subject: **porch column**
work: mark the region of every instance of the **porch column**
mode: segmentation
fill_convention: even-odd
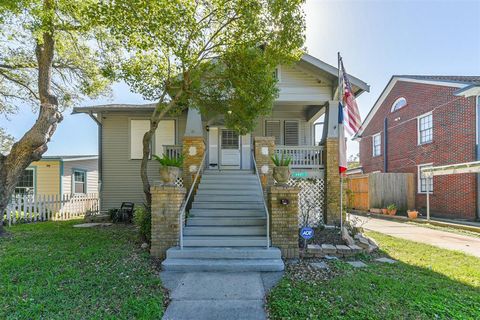
[[[266,137],[256,136],[254,139],[254,150],[255,158],[257,166],[256,170],[258,171],[261,179],[263,189],[266,190],[267,186],[273,185],[273,168],[274,164],[271,158],[273,156],[275,149],[275,137]]]
[[[198,110],[193,108],[189,108],[188,111],[185,133],[183,140],[183,148],[182,153],[184,157],[183,166],[183,184],[186,189],[189,190],[194,179],[195,175],[198,170],[204,156],[206,148],[202,124],[201,116]]]
[[[325,219],[325,223],[329,225],[338,224],[340,220],[340,181],[338,151],[339,151],[338,130],[338,100],[333,100],[328,102],[326,114],[327,126],[326,132],[327,132],[325,143],[324,162],[325,160],[325,177],[326,187],[325,191],[326,207],[324,212],[326,213]]]

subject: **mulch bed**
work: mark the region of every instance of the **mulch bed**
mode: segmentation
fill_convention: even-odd
[[[326,244],[341,245],[345,243],[341,237],[340,231],[341,230],[337,228],[333,229],[327,228],[329,229],[323,228],[318,227],[314,229],[314,237],[306,241],[307,244],[319,244],[317,245]],[[305,248],[305,240],[299,236],[299,248]],[[299,231],[300,233],[300,228]]]
[[[333,261],[326,261],[325,259],[315,258],[310,259],[304,259],[289,261],[285,261],[286,269],[286,275],[291,279],[295,281],[314,281],[323,280],[321,281],[329,280],[339,275],[341,271],[334,267]],[[328,269],[317,269],[310,264],[313,262],[322,262],[326,262],[329,267]]]

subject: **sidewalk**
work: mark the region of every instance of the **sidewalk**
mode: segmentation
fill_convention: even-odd
[[[460,251],[475,256],[480,257],[480,238],[471,237],[424,227],[398,222],[375,218],[368,218],[363,216],[351,214],[356,217],[357,217],[363,221],[367,221],[363,226],[365,229],[378,232],[392,236],[404,239],[428,244],[446,249]]]

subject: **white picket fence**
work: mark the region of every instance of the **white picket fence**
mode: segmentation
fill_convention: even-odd
[[[61,220],[67,220],[81,217],[88,213],[94,215],[99,213],[99,203],[98,194],[76,194],[74,195],[66,194],[62,196],[56,195],[44,195],[34,196],[28,195],[18,196],[14,196],[7,207],[6,211],[4,212],[3,223],[10,225],[18,223],[26,223],[42,221]]]

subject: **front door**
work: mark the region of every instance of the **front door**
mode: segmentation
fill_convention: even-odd
[[[222,169],[229,169],[227,168],[236,169],[240,169],[240,136],[236,131],[227,129],[220,129],[220,164]]]

